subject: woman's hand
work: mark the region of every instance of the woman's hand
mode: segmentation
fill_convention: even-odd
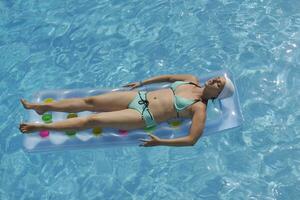
[[[160,138],[159,138],[156,136],[152,134],[148,134],[151,138],[150,140],[144,139],[138,139],[142,142],[143,142],[145,143],[138,145],[141,146],[148,147],[153,146],[157,146],[161,144],[161,142]]]
[[[124,87],[131,87],[131,89],[132,89],[142,86],[142,82],[140,81],[141,82],[137,82],[129,83],[125,85],[122,86]]]

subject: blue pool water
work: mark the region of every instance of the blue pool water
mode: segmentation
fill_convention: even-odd
[[[211,200],[222,199],[281,200],[298,199],[300,195],[300,122],[299,90],[300,64],[300,0],[247,0],[151,1],[127,1],[123,0],[99,1],[88,0],[84,1],[44,1],[0,1],[0,103],[0,199],[106,199],[207,199]],[[234,74],[238,87],[242,110],[245,120],[242,127],[200,139],[196,146],[180,148],[158,147],[152,148],[130,147],[103,148],[38,154],[27,154],[22,149],[22,136],[18,130],[19,123],[26,120],[26,113],[18,101],[22,97],[29,99],[34,92],[43,89],[68,88],[113,88],[125,83],[167,73],[191,73],[197,75],[219,69],[229,69]]]

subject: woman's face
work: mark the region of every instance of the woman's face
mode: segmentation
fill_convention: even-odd
[[[216,98],[220,93],[223,89],[226,81],[225,77],[221,76],[217,77],[215,77],[206,81],[205,84],[206,96],[207,94],[209,98]]]

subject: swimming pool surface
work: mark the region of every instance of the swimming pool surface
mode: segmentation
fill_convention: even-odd
[[[299,199],[300,193],[300,80],[300,0],[246,0],[232,1],[228,0],[170,1],[127,1],[123,0],[99,1],[88,0],[84,1],[20,1],[0,1],[0,111],[0,200],[15,199],[71,199],[133,199],[137,200],[176,199],[199,199],[212,200],[221,199],[282,200]],[[99,148],[70,151],[30,154],[25,153],[22,148],[22,136],[18,130],[19,123],[26,120],[26,113],[19,102],[20,98],[30,99],[32,94],[42,89],[71,88],[114,88],[131,81],[135,81],[162,74],[173,73],[191,73],[199,76],[203,73],[224,69],[232,71],[238,85],[241,106],[245,121],[242,127],[226,131],[207,137],[201,138],[195,146],[178,148],[162,147],[145,148],[133,146],[129,147]]]

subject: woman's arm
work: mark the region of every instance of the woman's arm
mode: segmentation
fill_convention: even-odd
[[[161,141],[160,145],[173,146],[193,146],[198,140],[201,136],[205,125],[206,115],[205,111],[204,111],[197,106],[194,111],[194,113],[192,119],[192,123],[189,131],[189,135],[184,137],[172,139],[161,139]]]
[[[178,81],[182,81],[195,82],[193,83],[199,84],[199,81],[197,77],[193,75],[189,74],[180,74],[176,75],[170,75],[170,77],[169,81],[172,82]]]
[[[187,81],[192,82],[198,85],[199,85],[199,81],[198,81],[197,77],[194,76],[190,74],[184,74],[174,75],[168,74],[170,75],[163,75],[152,77],[148,79],[142,81],[129,83],[122,86],[125,87],[131,87],[131,89],[133,89],[141,86],[144,85],[155,83],[166,82],[185,81]]]
[[[188,136],[172,139],[161,139],[155,136],[150,134],[151,140],[147,140],[141,139],[142,142],[146,142],[141,146],[149,147],[147,146],[156,146],[160,145],[167,146],[179,146],[177,147],[184,146],[193,146],[198,140],[201,136],[202,135],[205,124],[206,116],[205,110],[198,106],[196,106],[192,109],[194,113],[192,119],[192,124],[190,128],[189,134]]]
[[[190,74],[181,74],[175,75],[167,74],[169,75],[164,75],[152,77],[148,79],[141,81],[142,85],[150,84],[152,83],[167,82],[184,81],[198,82],[197,78],[194,76]]]

